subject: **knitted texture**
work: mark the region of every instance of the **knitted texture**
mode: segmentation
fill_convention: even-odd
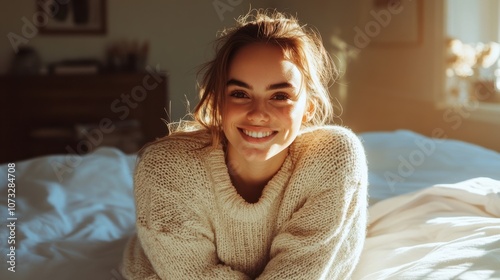
[[[206,145],[209,138],[207,134],[199,134],[176,136],[150,146],[139,160],[134,176],[137,222],[137,235],[131,238],[125,249],[121,273],[129,279],[348,279],[357,263],[364,243],[367,219],[367,168],[364,150],[358,138],[348,129],[337,126],[327,126],[307,130],[300,134],[289,148],[289,153],[278,173],[266,185],[258,203],[247,203],[237,192],[232,183],[222,147],[215,149]]]

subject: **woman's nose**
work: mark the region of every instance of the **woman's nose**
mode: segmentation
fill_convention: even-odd
[[[269,116],[268,112],[266,108],[265,102],[259,102],[255,101],[250,109],[250,110],[247,115],[248,120],[253,122],[260,123],[269,121]]]

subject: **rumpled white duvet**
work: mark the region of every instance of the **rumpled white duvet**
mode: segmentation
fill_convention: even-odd
[[[454,184],[446,184],[436,185],[411,194],[389,198],[370,207],[370,224],[365,246],[359,265],[353,278],[360,279],[500,279],[500,181],[484,178],[477,178]]]
[[[410,131],[360,134],[364,142],[370,169],[369,177],[371,202],[368,235],[363,253],[352,279],[500,279],[500,155],[492,151],[458,141],[435,141]],[[79,158],[60,155],[38,158],[16,163],[15,232],[15,272],[9,271],[9,238],[7,202],[7,164],[0,165],[0,190],[5,198],[0,200],[2,227],[0,234],[0,250],[1,254],[0,279],[49,279],[53,280],[80,279],[103,280],[118,279],[116,272],[126,240],[134,231],[134,211],[132,174],[136,159],[135,155],[126,155],[113,148],[103,148]],[[400,172],[405,158],[415,163],[411,173]],[[401,180],[395,182],[387,179],[387,174],[398,175]],[[423,161],[417,161],[418,150],[426,156]]]

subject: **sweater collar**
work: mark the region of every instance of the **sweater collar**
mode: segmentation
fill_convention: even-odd
[[[254,203],[249,203],[242,198],[237,192],[236,188],[232,184],[227,166],[225,162],[225,156],[221,144],[219,147],[210,151],[207,158],[208,169],[213,182],[214,192],[218,203],[225,211],[225,212],[238,219],[259,219],[264,215],[269,212],[272,207],[280,204],[280,200],[292,172],[292,159],[293,147],[291,147],[288,155],[280,169],[268,183],[264,188],[261,196],[258,202]]]

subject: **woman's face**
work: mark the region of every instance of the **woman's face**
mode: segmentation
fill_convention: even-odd
[[[244,160],[249,162],[264,161],[274,158],[284,160],[289,146],[295,139],[299,132],[306,113],[307,102],[306,93],[303,89],[301,73],[295,64],[285,58],[280,48],[269,44],[257,43],[241,48],[235,55],[229,66],[228,81],[226,87],[223,111],[223,130],[228,141],[227,153],[229,161]]]

